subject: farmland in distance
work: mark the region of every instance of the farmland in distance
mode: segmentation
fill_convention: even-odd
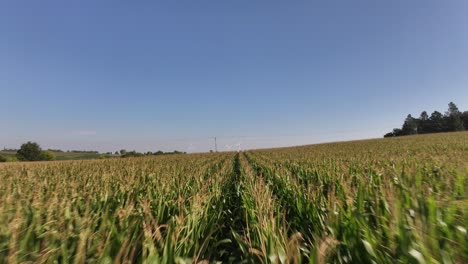
[[[0,164],[0,262],[77,263],[189,263],[198,262],[256,263],[468,263],[468,197],[468,132],[415,136],[323,144],[290,148],[218,153],[81,161],[65,161]]]

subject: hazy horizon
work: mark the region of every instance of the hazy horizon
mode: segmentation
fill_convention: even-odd
[[[8,145],[0,146],[4,149],[19,149],[22,144],[29,141],[38,143],[42,149],[50,149],[66,151],[99,151],[100,153],[115,152],[124,149],[128,151],[136,151],[144,153],[148,151],[155,152],[160,150],[165,152],[180,151],[191,153],[203,153],[215,150],[217,145],[218,151],[232,151],[262,149],[290,147],[328,143],[359,140],[374,139],[383,138],[380,136],[375,137],[357,136],[348,138],[341,136],[345,133],[343,131],[332,136],[324,137],[322,136],[318,139],[312,135],[285,135],[260,137],[250,136],[228,137],[217,137],[217,144],[215,146],[215,137],[197,138],[169,138],[159,142],[141,142],[134,146],[130,145],[126,146],[112,142],[102,142],[95,144],[90,140],[87,144],[83,144],[76,148],[70,148],[70,141],[63,144],[42,144],[45,143],[35,140],[24,140],[13,146]],[[279,138],[290,138],[279,143],[275,140]],[[121,147],[112,148],[116,145]],[[160,146],[170,146],[165,148]]]
[[[423,110],[444,112],[451,100],[463,111],[468,111],[468,1],[406,1],[300,2],[243,1],[229,2],[209,1],[157,3],[118,3],[114,1],[81,1],[73,3],[60,1],[2,1],[0,5],[0,123],[0,147],[17,148],[26,141],[36,141],[44,148],[113,151],[121,150],[205,152],[214,149],[213,137],[217,137],[219,150],[267,148],[381,137],[396,127],[400,127],[407,113],[417,117]]]

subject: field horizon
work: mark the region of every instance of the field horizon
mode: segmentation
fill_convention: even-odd
[[[308,143],[297,145],[286,146],[276,147],[271,147],[257,148],[237,150],[225,150],[217,151],[218,153],[227,152],[241,152],[245,151],[266,150],[275,150],[306,147],[321,145],[326,145],[344,143],[372,141],[387,140],[401,140],[408,137],[430,137],[434,135],[455,134],[461,134],[468,133],[468,131],[459,131],[457,132],[445,132],[422,134],[408,135],[403,137],[399,137],[385,138],[378,137],[355,139],[351,139],[327,141],[316,143]],[[105,154],[110,152],[103,152],[89,153],[89,151],[50,151],[57,155],[57,160],[53,161],[80,160],[88,160],[95,159],[99,158],[99,154]],[[16,151],[6,150],[0,150],[0,155],[3,155],[7,157],[12,157],[16,155]],[[194,152],[180,153],[185,155],[188,154],[205,154],[215,152],[213,151],[203,151],[199,152]],[[115,157],[119,157],[116,154]]]

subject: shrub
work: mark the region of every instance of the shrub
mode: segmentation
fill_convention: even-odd
[[[56,159],[56,155],[52,152],[50,151],[42,151],[41,154],[41,160],[47,161],[51,161]]]
[[[108,154],[100,154],[98,157],[98,159],[107,159],[112,157],[112,155]]]

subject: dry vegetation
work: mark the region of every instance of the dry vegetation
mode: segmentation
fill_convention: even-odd
[[[468,133],[442,134],[315,145],[311,146],[232,153],[201,154],[88,161],[13,163],[0,165],[0,262],[79,263],[187,263],[206,261],[272,263],[468,263],[468,202],[467,198],[468,174]]]

